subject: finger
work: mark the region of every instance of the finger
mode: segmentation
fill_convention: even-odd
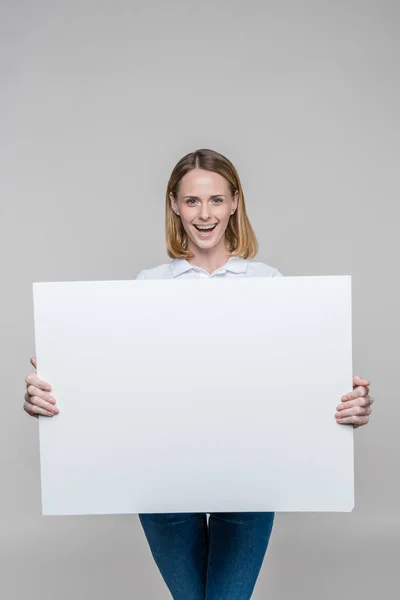
[[[35,359],[35,357],[31,357],[30,360],[31,363],[34,368],[37,369],[36,357]]]
[[[34,397],[32,396],[37,396],[44,399],[45,400],[54,404],[55,404],[56,401],[54,397],[48,392],[41,389],[36,386],[32,385],[28,385],[26,390],[29,396]]]
[[[352,424],[357,427],[361,425],[366,425],[369,421],[369,416],[350,416],[352,417],[347,417],[343,419],[336,421],[340,424]]]
[[[337,420],[340,420],[347,417],[354,416],[363,416],[370,415],[372,411],[372,409],[368,406],[364,407],[358,406],[354,406],[354,407],[340,411],[336,412],[335,416]]]
[[[340,411],[351,408],[355,406],[361,406],[365,407],[369,406],[373,403],[373,399],[369,396],[364,396],[351,400],[346,401],[337,405],[337,410]]]
[[[36,373],[29,373],[25,379],[27,386],[31,385],[36,386],[36,387],[46,391],[51,391],[52,387],[49,383],[39,379]]]
[[[362,386],[358,386],[360,387],[357,387],[351,392],[341,397],[341,402],[346,402],[350,400],[353,400],[360,397],[364,397],[368,395],[368,389]]]
[[[32,397],[27,396],[29,397],[25,397],[25,401],[33,405],[33,406],[37,406],[55,414],[57,414],[59,411],[58,407],[53,403],[51,403],[40,397],[36,396],[30,396]]]
[[[365,390],[367,394],[369,393],[370,389],[368,386],[354,386],[353,388],[353,392],[355,389],[359,389],[360,387]]]
[[[44,416],[53,417],[55,413],[48,411],[45,409],[39,406],[33,405],[27,402],[25,402],[24,407],[24,409],[30,416],[37,417],[40,415]]]
[[[54,397],[47,393],[42,391],[34,386],[28,386],[27,391],[25,395],[25,400],[29,402],[36,403],[33,398],[37,398],[48,403],[51,405],[55,405],[56,401]]]
[[[368,386],[370,385],[370,381],[362,378],[356,375],[354,376],[353,377],[353,385],[357,386],[361,385],[364,386]]]

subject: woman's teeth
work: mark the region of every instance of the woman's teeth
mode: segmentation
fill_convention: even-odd
[[[194,225],[194,226],[198,231],[203,232],[209,232],[213,230],[216,226],[216,224],[213,225],[203,226]]]

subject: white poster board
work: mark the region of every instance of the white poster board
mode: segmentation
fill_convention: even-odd
[[[334,413],[342,395],[352,390],[351,276],[344,276],[299,277],[67,282],[33,283],[36,350],[39,377],[51,383],[60,413],[56,416],[39,418],[42,497],[44,515],[60,515],[165,512],[307,511],[352,511],[354,502],[353,426],[336,424]]]

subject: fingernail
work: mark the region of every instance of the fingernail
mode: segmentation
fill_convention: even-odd
[[[50,402],[55,403],[55,398],[51,396],[50,395],[48,399],[49,401]]]
[[[58,414],[59,413],[59,409],[57,407],[53,407],[52,410],[54,414]]]

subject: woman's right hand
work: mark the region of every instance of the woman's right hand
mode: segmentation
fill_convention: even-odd
[[[50,392],[52,388],[48,383],[43,381],[38,378],[36,372],[28,374],[25,379],[27,391],[24,397],[25,401],[23,407],[24,409],[29,415],[37,418],[39,415],[48,416],[53,416],[59,412],[58,408],[55,405],[55,398],[51,396]],[[30,361],[35,370],[37,368],[36,359],[32,357]]]

